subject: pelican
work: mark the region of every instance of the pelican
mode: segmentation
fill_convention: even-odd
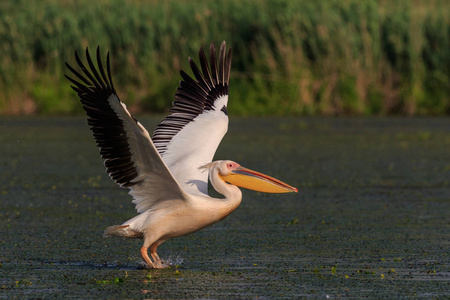
[[[88,123],[95,139],[108,174],[114,182],[123,188],[128,188],[136,208],[138,215],[120,225],[109,226],[104,232],[104,236],[115,236],[144,239],[140,252],[148,268],[161,268],[165,267],[157,252],[158,246],[169,239],[193,233],[223,219],[240,205],[242,197],[239,187],[269,193],[297,192],[296,188],[274,178],[246,168],[230,160],[212,161],[214,154],[228,127],[228,114],[227,107],[232,53],[230,48],[227,53],[225,41],[221,44],[218,55],[213,41],[210,46],[209,66],[204,50],[200,47],[199,56],[201,71],[189,56],[188,60],[195,79],[181,70],[181,80],[169,113],[155,129],[152,138],[144,127],[131,115],[126,106],[119,98],[114,87],[111,74],[109,51],[106,58],[106,72],[102,62],[99,47],[97,47],[97,62],[95,66],[86,47],[86,66],[75,51],[75,59],[82,73],[77,71],[66,62],[67,68],[75,75],[75,79],[65,75],[78,95],[88,118]],[[212,186],[224,198],[214,198],[208,195],[208,179]],[[149,248],[152,260],[147,253]]]

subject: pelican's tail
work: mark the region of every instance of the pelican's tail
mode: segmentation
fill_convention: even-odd
[[[143,238],[143,234],[142,233],[137,231],[130,228],[130,225],[113,225],[115,226],[110,226],[106,228],[103,234],[103,237],[115,236],[119,236],[129,238]]]

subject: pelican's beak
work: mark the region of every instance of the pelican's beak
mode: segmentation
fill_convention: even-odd
[[[268,193],[279,193],[298,192],[297,188],[291,186],[279,180],[264,174],[242,167],[238,167],[237,169],[233,170],[227,175],[223,175],[219,174],[220,178],[226,182],[244,188],[257,191]]]

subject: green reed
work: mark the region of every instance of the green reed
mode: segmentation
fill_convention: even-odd
[[[444,0],[386,1],[333,0],[325,1],[252,0],[204,1],[130,1],[45,0],[40,1],[11,1],[0,4],[0,114],[70,114],[82,112],[80,106],[63,75],[66,71],[64,61],[74,64],[74,50],[83,53],[87,46],[93,53],[99,44],[104,56],[108,50],[111,54],[114,81],[120,96],[133,111],[159,113],[167,111],[179,80],[179,69],[188,69],[187,57],[192,56],[196,61],[199,46],[207,47],[212,39],[218,44],[224,39],[233,49],[233,58],[229,113],[242,115],[359,114],[381,115],[390,114],[450,114],[450,3]]]

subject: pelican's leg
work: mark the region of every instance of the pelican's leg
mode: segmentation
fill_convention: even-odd
[[[148,247],[143,246],[140,251],[142,256],[149,267],[154,268],[155,268],[155,264],[151,261],[148,255]]]
[[[150,247],[150,253],[154,261],[154,268],[164,268],[163,264],[157,253],[157,247],[158,247],[160,243],[156,242]]]

